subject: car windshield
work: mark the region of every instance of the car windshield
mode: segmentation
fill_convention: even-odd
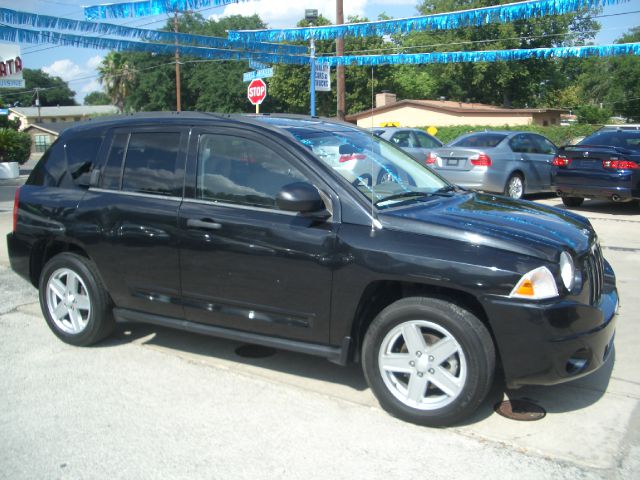
[[[608,132],[597,133],[583,139],[578,145],[593,145],[610,146],[630,149],[631,150],[640,151],[640,132],[627,131],[623,132],[614,132],[610,131]]]
[[[449,146],[477,148],[488,148],[496,147],[501,141],[505,139],[507,135],[494,133],[478,133],[465,136],[456,140],[449,144]]]
[[[337,172],[357,189],[363,195],[374,202],[378,208],[387,208],[402,202],[420,201],[451,190],[450,185],[444,180],[403,152],[380,138],[368,132],[340,127],[337,131],[330,131],[308,128],[287,127],[297,140],[313,152],[323,162]]]

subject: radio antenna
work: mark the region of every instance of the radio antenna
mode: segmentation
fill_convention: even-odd
[[[371,69],[371,126],[370,130],[371,136],[371,156],[374,152],[374,112],[373,114],[374,106],[374,67],[372,64]],[[370,174],[371,182],[371,233],[373,234],[375,230],[375,223],[374,186],[374,162],[372,157],[370,161],[371,171],[371,176]]]

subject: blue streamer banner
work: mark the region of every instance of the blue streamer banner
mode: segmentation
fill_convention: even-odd
[[[50,31],[37,31],[14,27],[0,26],[0,41],[36,44],[50,44],[73,47],[96,49],[105,49],[117,51],[135,51],[173,55],[177,48],[181,55],[210,59],[231,60],[255,60],[266,63],[276,63],[302,65],[308,65],[310,57],[280,54],[252,52],[188,46],[178,46],[166,44],[138,42],[128,40],[124,40],[68,34]]]
[[[479,26],[492,23],[506,23],[530,18],[571,13],[584,9],[591,9],[628,2],[630,0],[530,0],[528,1],[480,8],[469,10],[400,19],[327,26],[266,30],[237,30],[228,32],[229,39],[236,41],[254,42],[261,41],[269,42],[280,41],[304,41],[313,38],[321,40],[349,37],[381,36],[433,30],[448,30],[472,26]]]
[[[4,8],[0,8],[0,23],[12,25],[22,25],[51,30],[61,30],[123,37],[149,41],[156,41],[170,43],[192,44],[217,48],[245,48],[249,50],[270,53],[297,54],[307,55],[307,48],[302,46],[271,43],[254,42],[248,43],[231,41],[227,38],[179,33],[122,26],[108,23],[82,21],[59,17],[43,15]]]
[[[147,0],[143,1],[96,5],[84,7],[84,15],[87,20],[92,20],[112,18],[142,17],[169,13],[189,11],[210,7],[220,7],[230,4],[243,2],[249,0]]]
[[[384,65],[415,64],[436,64],[458,63],[515,61],[531,59],[578,58],[615,56],[626,55],[640,55],[640,42],[636,43],[616,44],[597,46],[556,47],[550,48],[499,50],[475,51],[441,52],[414,54],[371,55],[365,56],[322,57],[316,58],[316,64],[329,64],[330,66],[345,65],[371,66]]]

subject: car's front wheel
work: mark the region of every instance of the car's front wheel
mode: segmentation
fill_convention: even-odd
[[[393,415],[408,421],[427,426],[444,426],[457,423],[472,414],[485,398],[492,384],[495,365],[495,349],[490,335],[483,323],[469,311],[442,298],[420,297],[410,297],[398,301],[385,308],[374,320],[366,333],[363,345],[363,367],[367,381],[382,407]]]
[[[46,263],[40,276],[39,289],[40,304],[47,323],[53,333],[66,343],[79,346],[87,346],[98,342],[106,337],[114,330],[114,320],[112,314],[112,302],[102,283],[95,265],[89,260],[79,255],[65,252],[55,256]]]

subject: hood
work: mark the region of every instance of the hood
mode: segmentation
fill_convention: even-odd
[[[577,214],[527,201],[515,200],[504,197],[468,192],[446,197],[432,197],[427,201],[413,203],[409,205],[381,211],[378,217],[384,227],[407,230],[426,235],[452,239],[469,243],[486,246],[557,262],[560,251],[567,250],[579,255],[586,251],[595,237],[595,233],[588,220]]]

